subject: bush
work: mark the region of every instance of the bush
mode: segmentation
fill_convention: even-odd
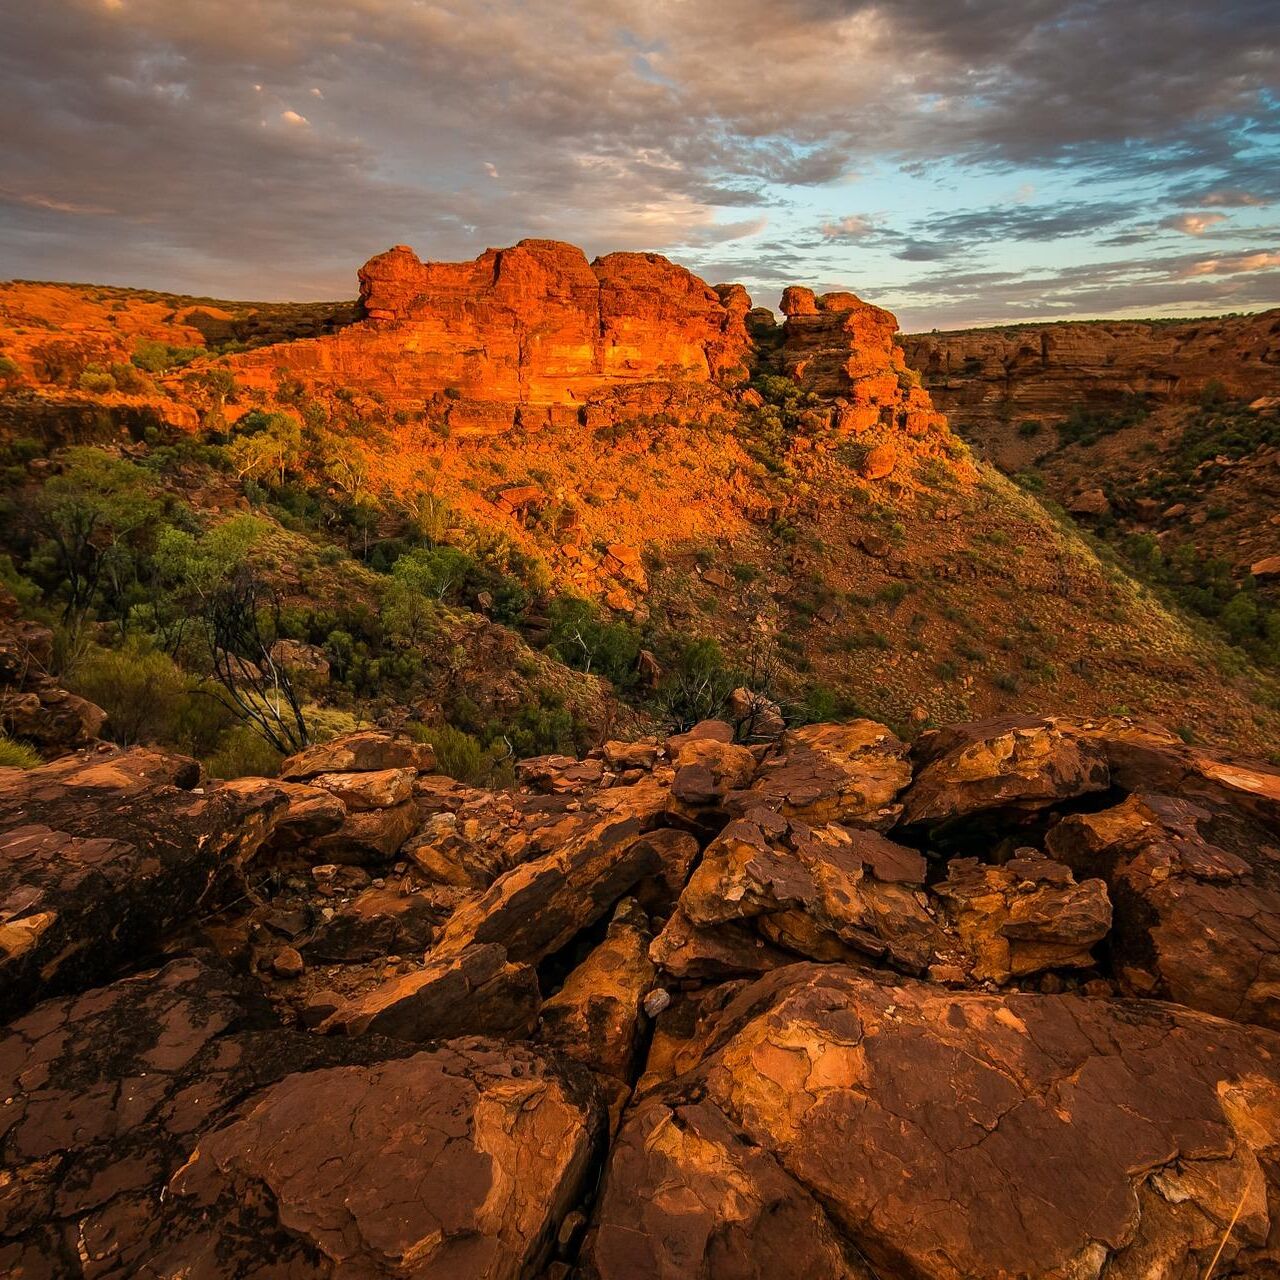
[[[110,739],[125,746],[143,743],[174,745],[181,713],[190,695],[188,678],[167,655],[140,642],[132,642],[120,650],[96,649],[77,665],[68,683],[72,690],[103,708],[108,714],[106,731]]]
[[[137,367],[149,373],[162,373],[189,363],[198,356],[205,353],[205,349],[201,347],[178,347],[161,341],[149,340],[140,340],[136,345],[131,362]]]
[[[42,763],[42,758],[32,747],[25,743],[16,740],[0,732],[0,767],[26,769],[34,768]]]
[[[79,375],[77,386],[82,390],[97,394],[107,394],[116,390],[116,383],[111,374],[97,366],[90,365]]]
[[[238,724],[225,734],[217,750],[206,757],[203,764],[211,777],[229,779],[250,776],[273,777],[278,772],[283,756],[250,727]]]
[[[480,785],[488,779],[493,771],[497,755],[505,755],[505,749],[499,752],[484,749],[477,737],[451,725],[429,726],[418,724],[411,724],[406,727],[410,735],[419,741],[429,743],[435,750],[437,771],[468,785]]]

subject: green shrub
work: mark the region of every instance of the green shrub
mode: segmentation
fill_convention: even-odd
[[[406,727],[411,736],[419,741],[429,743],[435,750],[437,771],[468,785],[479,785],[488,780],[494,768],[496,753],[483,747],[476,736],[450,725],[429,726],[420,724],[411,724]]]
[[[206,352],[202,347],[179,347],[160,341],[143,339],[139,341],[135,347],[131,362],[137,367],[149,373],[161,373],[187,364]]]
[[[111,374],[98,366],[90,365],[80,375],[77,382],[79,389],[96,394],[107,394],[116,390],[116,383]]]
[[[252,776],[272,777],[277,774],[283,757],[248,725],[241,724],[235,726],[224,735],[217,749],[204,759],[205,768],[211,777],[226,779]]]
[[[0,731],[0,767],[7,768],[30,769],[42,764],[42,759],[36,750],[27,744],[14,739]]]
[[[141,642],[132,642],[120,650],[94,649],[76,666],[68,682],[72,690],[103,708],[108,714],[106,733],[114,741],[124,745],[147,743],[175,745],[176,727],[183,707],[189,696],[189,679],[166,654]]]

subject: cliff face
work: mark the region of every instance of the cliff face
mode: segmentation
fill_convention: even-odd
[[[906,336],[903,343],[907,364],[919,370],[939,409],[958,418],[963,425],[979,426],[1003,419],[1061,418],[1077,404],[1104,405],[1135,393],[1161,401],[1192,400],[1212,382],[1220,382],[1228,394],[1244,398],[1280,392],[1280,309],[1253,315],[1184,323],[1086,322]]]
[[[879,423],[917,434],[945,426],[945,418],[935,411],[929,394],[918,385],[918,378],[908,370],[902,349],[893,341],[898,325],[892,313],[869,304],[847,292],[827,293],[817,298],[811,289],[794,285],[785,290],[781,305],[785,318],[778,361],[780,370],[810,392],[842,401],[841,424],[857,433]]]
[[[237,378],[249,385],[269,383],[281,367],[318,383],[379,391],[392,403],[448,398],[453,425],[495,429],[557,418],[566,406],[574,413],[589,399],[625,386],[653,381],[732,384],[746,378],[745,292],[726,290],[727,302],[691,273],[657,254],[615,253],[590,263],[577,247],[550,240],[524,240],[512,248],[488,250],[470,263],[422,262],[410,248],[401,245],[371,259],[358,273],[365,320],[329,337],[234,360]]]

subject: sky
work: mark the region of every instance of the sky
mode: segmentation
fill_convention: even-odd
[[[660,251],[713,282],[740,281],[765,306],[789,283],[850,290],[897,312],[907,330],[1095,316],[1203,315],[1280,306],[1280,0],[438,0],[0,0],[0,277],[124,284],[243,300],[350,298],[360,262],[395,243],[411,244],[423,258],[459,259],[530,236],[571,240],[592,255],[621,249]]]

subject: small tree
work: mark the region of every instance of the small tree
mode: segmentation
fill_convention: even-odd
[[[298,465],[302,456],[302,428],[297,419],[288,414],[278,413],[265,414],[255,411],[242,418],[239,431],[229,447],[229,453],[235,473],[239,479],[270,480],[283,487],[287,472]]]
[[[286,668],[271,653],[279,633],[280,609],[279,595],[265,585],[250,566],[243,565],[204,599],[204,616],[214,676],[234,713],[276,750],[287,756],[309,744],[310,735],[300,702]]]

